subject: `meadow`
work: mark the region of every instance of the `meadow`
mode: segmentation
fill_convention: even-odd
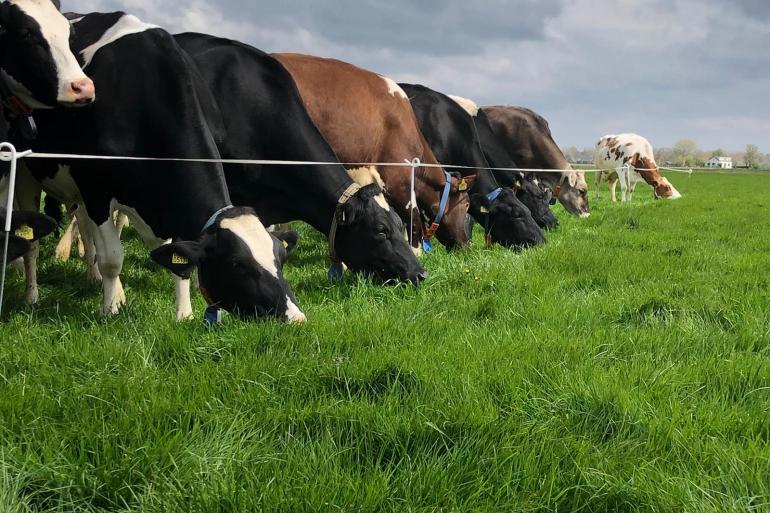
[[[98,318],[100,289],[86,282],[82,261],[59,263],[52,260],[53,239],[45,242],[40,273],[42,304],[23,308],[23,278],[12,273],[8,290],[10,311],[0,322],[0,512],[375,512],[770,512],[770,178],[767,174],[671,174],[670,179],[685,197],[675,202],[655,201],[641,184],[632,205],[611,204],[606,189],[587,220],[574,219],[555,206],[561,222],[545,247],[519,253],[485,246],[478,226],[473,247],[449,255],[440,248],[423,258],[431,277],[420,287],[379,287],[349,275],[341,284],[326,280],[326,247],[321,237],[303,228],[300,246],[287,265],[287,277],[310,321],[302,327],[268,322],[245,324],[228,317],[220,328],[207,331],[200,322],[205,302],[196,294],[197,321],[176,324],[171,276],[153,264],[130,230],[123,279],[130,304],[117,318]]]

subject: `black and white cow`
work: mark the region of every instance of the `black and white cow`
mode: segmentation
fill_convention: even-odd
[[[545,242],[545,237],[526,206],[518,199],[512,188],[504,188],[499,185],[491,172],[475,131],[473,118],[456,101],[445,95],[421,85],[399,84],[409,98],[422,132],[439,162],[446,165],[466,166],[473,169],[461,170],[465,174],[476,175],[476,180],[470,191],[471,206],[469,211],[476,221],[484,227],[489,240],[506,246],[519,247],[540,245]]]
[[[0,95],[3,104],[0,108],[0,141],[8,141],[10,134],[18,132],[20,122],[25,120],[30,107],[43,108],[52,108],[56,106],[78,106],[92,102],[94,98],[94,84],[83,72],[68,46],[69,29],[66,21],[58,11],[58,5],[48,0],[11,0],[0,4]],[[54,220],[35,211],[13,211],[12,216],[12,231],[9,241],[9,261],[14,260],[36,248],[38,240],[55,230],[56,224]],[[4,227],[7,213],[5,207],[7,200],[7,163],[3,163],[0,170],[0,227]],[[27,295],[37,295],[35,290]],[[0,244],[4,244],[4,238],[0,238]]]
[[[477,136],[489,165],[494,168],[493,175],[502,186],[516,188],[518,197],[531,211],[535,220],[542,228],[550,230],[558,226],[558,221],[548,205],[549,201],[545,193],[535,182],[535,175],[512,170],[520,167],[516,161],[508,154],[493,131],[486,113],[482,110],[471,100],[455,96],[449,96],[461,105],[473,117]]]
[[[332,253],[352,270],[384,280],[419,282],[426,274],[403,237],[403,223],[386,201],[375,170],[367,168],[352,171],[352,176],[362,176],[357,186],[341,164],[284,166],[262,166],[226,164],[225,172],[230,193],[235,202],[253,207],[267,225],[299,220],[306,222],[325,235],[334,232]],[[242,43],[206,35],[189,33],[175,36],[181,47],[192,56],[218,104],[223,120],[226,135],[218,144],[224,158],[328,162],[337,162],[337,157],[310,118],[291,75],[274,57]],[[348,199],[345,191],[355,191]],[[336,216],[336,227],[331,228]]]
[[[68,205],[77,204],[81,232],[94,242],[99,270],[103,279],[103,314],[115,314],[126,299],[119,278],[123,262],[123,249],[111,215],[117,210],[127,214],[147,245],[155,249],[151,256],[177,276],[177,318],[191,317],[188,278],[195,267],[199,268],[201,289],[209,302],[245,318],[271,316],[297,322],[306,320],[281,272],[286,252],[282,243],[268,233],[252,209],[232,206],[221,165],[209,163],[67,160],[29,163],[30,173],[47,192]],[[38,152],[172,158],[219,158],[215,137],[222,127],[209,127],[207,111],[215,108],[194,66],[169,33],[123,13],[96,14],[79,17],[72,32],[69,24],[59,24],[56,48],[47,47],[44,52],[66,52],[68,41],[99,93],[99,100],[81,109],[40,110],[35,114],[40,136],[29,145]],[[20,201],[38,193],[31,186],[20,192]]]

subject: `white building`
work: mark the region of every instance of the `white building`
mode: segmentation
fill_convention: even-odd
[[[705,167],[710,168],[733,169],[733,162],[731,157],[718,157],[714,156],[709,160],[705,163]]]

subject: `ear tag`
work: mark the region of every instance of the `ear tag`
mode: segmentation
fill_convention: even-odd
[[[433,246],[431,242],[428,240],[423,240],[423,244],[422,242],[423,247],[423,251],[427,253],[433,250]]]
[[[338,281],[343,279],[344,269],[342,263],[335,263],[330,266],[328,273],[328,278],[332,281]]]
[[[289,247],[289,243],[287,241],[283,240],[282,242],[284,249],[288,249]]]
[[[462,179],[458,186],[458,190],[461,192],[466,191],[468,188],[468,184],[465,179]]]
[[[187,265],[189,264],[189,260],[185,257],[176,253],[173,253],[171,259],[172,264],[177,265]]]
[[[517,180],[515,184],[515,186],[518,190],[519,189],[522,187],[522,182],[518,180]]]
[[[222,323],[223,311],[217,307],[213,306],[210,306],[206,308],[204,315],[204,323],[205,327],[210,328],[216,327]]]
[[[15,235],[18,237],[27,241],[30,241],[34,240],[34,230],[30,227],[26,225],[22,225],[16,230]]]
[[[480,212],[484,214],[488,214],[489,212],[489,210],[485,207],[482,206],[480,209]]]

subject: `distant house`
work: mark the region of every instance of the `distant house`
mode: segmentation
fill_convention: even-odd
[[[731,157],[718,157],[714,156],[705,163],[705,167],[710,168],[733,169],[734,165]]]

